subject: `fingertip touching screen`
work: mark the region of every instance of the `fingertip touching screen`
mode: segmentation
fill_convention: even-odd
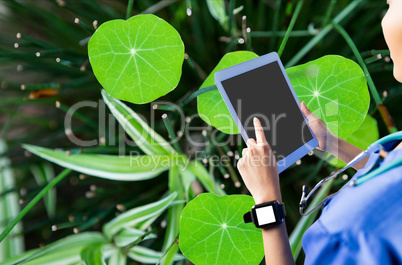
[[[306,143],[313,139],[310,131],[306,124],[299,108],[277,61],[273,62],[225,80],[221,82],[231,103],[239,118],[249,138],[255,139],[255,133],[253,123],[253,117],[259,118],[263,127],[266,138],[274,153],[277,161],[279,161],[287,156]]]

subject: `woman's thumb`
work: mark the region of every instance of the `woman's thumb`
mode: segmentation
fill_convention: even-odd
[[[310,115],[311,113],[311,112],[307,107],[304,101],[301,103],[301,109],[303,113],[306,117]]]

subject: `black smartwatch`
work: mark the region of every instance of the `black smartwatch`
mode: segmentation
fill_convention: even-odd
[[[253,222],[257,228],[262,228],[277,225],[282,223],[286,215],[284,204],[281,204],[277,201],[272,201],[254,205],[251,210],[252,211],[247,212],[243,217],[245,223]]]

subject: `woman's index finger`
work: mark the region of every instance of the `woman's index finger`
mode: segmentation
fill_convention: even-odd
[[[255,117],[254,116],[253,120],[255,131],[255,132],[257,143],[265,143],[266,141],[266,140],[263,128],[259,119]]]

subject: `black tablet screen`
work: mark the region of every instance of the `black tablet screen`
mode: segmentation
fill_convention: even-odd
[[[222,84],[248,136],[255,139],[255,133],[253,123],[253,116],[260,118],[267,140],[275,154],[277,161],[285,157],[312,139],[312,136],[306,124],[299,108],[277,62],[276,61],[231,78],[224,80]]]

